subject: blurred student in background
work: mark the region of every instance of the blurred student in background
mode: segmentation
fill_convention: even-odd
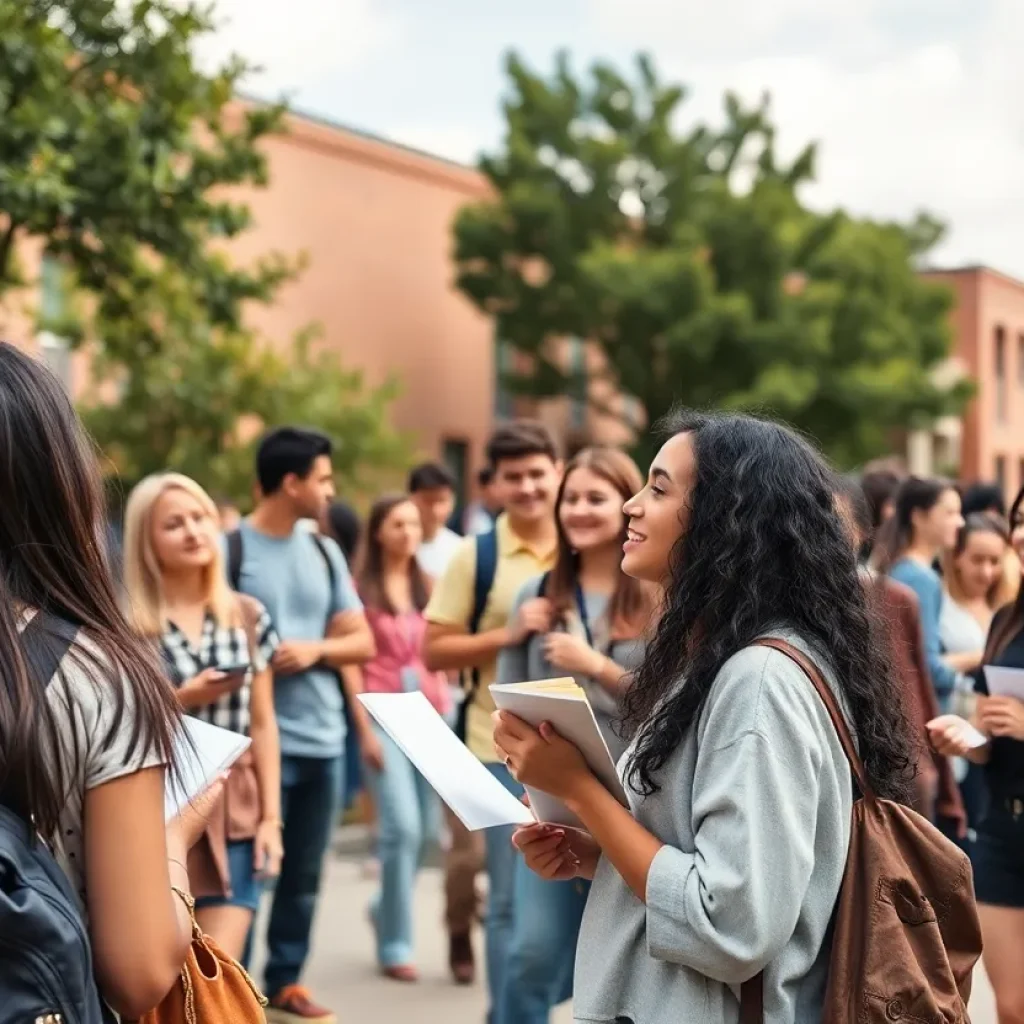
[[[421,656],[427,624],[424,614],[432,582],[416,559],[422,536],[418,506],[406,495],[379,498],[370,512],[358,585],[375,642],[376,655],[363,666],[364,688],[369,693],[422,693],[442,717],[448,713],[451,699],[445,673],[428,671]],[[381,764],[365,773],[378,813],[378,848],[381,867],[381,891],[371,910],[377,941],[378,962],[385,977],[410,983],[419,979],[413,957],[413,905],[416,876],[425,852],[439,837],[440,807],[436,794],[390,737],[374,723],[382,753]]]
[[[919,601],[929,672],[941,711],[949,710],[959,672],[943,659],[939,630],[943,598],[942,582],[933,565],[943,554],[955,546],[957,535],[963,524],[960,497],[954,485],[946,480],[909,477],[901,486],[895,497],[895,512],[881,533],[883,550],[879,565],[882,570],[914,591]]]
[[[517,794],[523,792],[495,753],[490,716],[495,707],[488,686],[494,681],[498,656],[504,647],[519,645],[532,632],[547,632],[551,623],[545,600],[526,601],[513,618],[512,609],[518,592],[527,580],[552,568],[558,550],[554,510],[562,468],[553,437],[541,423],[520,420],[498,427],[488,443],[487,454],[504,511],[493,531],[464,540],[435,587],[427,611],[426,663],[431,669],[448,671],[463,670],[471,677],[464,710],[466,744],[506,788]],[[493,1014],[499,1007],[514,918],[514,878],[515,854],[511,844],[511,828],[492,828],[484,835],[489,883],[487,918],[487,973]],[[450,920],[452,971],[460,982],[472,977],[473,957],[469,931],[457,931]],[[461,895],[451,894],[449,904],[463,909],[459,925],[468,926],[465,911],[476,903],[467,873],[459,871],[456,876],[464,887]],[[452,847],[459,864],[473,864],[473,858]],[[477,615],[477,597],[484,598]]]
[[[445,467],[435,463],[423,463],[409,473],[408,486],[409,494],[419,513],[422,529],[422,538],[417,555],[420,566],[429,577],[436,580],[444,571],[459,545],[462,538],[447,526],[455,507],[455,480]]]

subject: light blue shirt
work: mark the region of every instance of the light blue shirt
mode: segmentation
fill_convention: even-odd
[[[238,589],[263,603],[283,642],[323,640],[330,619],[337,613],[363,609],[345,559],[334,540],[319,538],[334,568],[334,587],[332,593],[327,566],[310,531],[298,524],[289,537],[279,538],[263,534],[244,521],[240,527],[243,554]],[[315,667],[299,674],[274,678],[274,697],[282,754],[297,757],[331,758],[343,754],[346,729],[338,674],[330,668]]]

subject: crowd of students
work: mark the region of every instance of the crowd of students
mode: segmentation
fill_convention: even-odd
[[[988,693],[984,665],[1024,668],[1024,491],[1005,519],[1000,497],[871,467],[860,479],[838,477],[811,446],[777,424],[739,416],[680,414],[665,425],[665,443],[645,473],[622,451],[587,447],[564,463],[549,431],[531,420],[505,423],[490,438],[480,494],[460,536],[449,528],[456,485],[442,465],[424,464],[410,473],[407,490],[377,499],[364,522],[334,496],[329,440],[293,426],[271,430],[257,448],[253,511],[236,521],[193,480],[170,471],[140,482],[128,499],[121,562],[123,602],[110,572],[96,460],[61,387],[41,365],[0,343],[0,475],[8,498],[0,512],[0,795],[48,841],[79,895],[104,1000],[127,1020],[158,1004],[183,963],[191,925],[175,890],[193,895],[200,925],[232,957],[249,962],[254,916],[265,893],[270,902],[263,978],[269,1022],[329,1024],[336,1014],[303,985],[325,854],[354,778],[373,821],[380,890],[369,910],[381,975],[398,984],[418,980],[412,929],[418,869],[432,844],[443,845],[449,959],[454,983],[475,982],[481,921],[490,1024],[541,1024],[570,997],[577,1022],[737,1022],[743,984],[761,976],[764,1021],[820,1021],[826,993],[833,918],[846,864],[857,786],[826,708],[793,658],[760,642],[768,638],[816,664],[859,748],[864,784],[877,796],[912,804],[970,852],[1000,1024],[1024,1022],[1024,979],[1015,958],[1024,940],[1024,703]],[[585,826],[581,831],[543,824],[467,832],[355,697],[420,690],[504,788],[520,796],[527,784],[559,797]],[[495,712],[489,685],[568,675],[583,687],[627,788],[628,808],[600,786],[575,747],[552,732]],[[165,824],[163,793],[181,713],[252,737],[248,754],[199,801]],[[67,655],[53,681],[35,680],[21,646],[30,627],[67,637]],[[982,746],[968,744],[967,719],[985,736]]]

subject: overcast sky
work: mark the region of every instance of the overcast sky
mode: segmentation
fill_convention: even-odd
[[[265,68],[247,84],[247,92],[268,97],[286,93],[296,108],[466,163],[500,140],[501,54],[514,46],[536,67],[548,70],[556,50],[566,46],[580,69],[596,57],[606,57],[625,67],[640,48],[652,53],[663,75],[685,83],[693,90],[687,109],[695,116],[714,116],[726,87],[753,98],[770,89],[784,152],[817,138],[821,144],[817,181],[807,200],[880,216],[906,217],[925,207],[949,223],[949,237],[932,261],[942,264],[982,262],[1024,279],[1024,0],[527,0],[222,0],[218,3],[222,24],[212,52],[239,51]]]

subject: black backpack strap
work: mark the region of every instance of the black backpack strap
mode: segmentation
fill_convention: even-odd
[[[231,587],[237,593],[240,589],[240,580],[243,557],[243,543],[241,530],[237,529],[226,534],[227,560],[227,577]]]
[[[78,627],[67,621],[45,612],[37,612],[25,627],[20,636],[22,650],[28,671],[32,679],[45,690],[56,674],[60,665],[73,643],[78,632]]]
[[[336,584],[336,572],[334,564],[328,552],[326,544],[324,540],[319,534],[312,533],[310,534],[319,553],[325,564],[329,580],[331,595],[333,596]]]
[[[61,663],[72,645],[78,632],[78,627],[67,621],[40,610],[33,616],[20,633],[19,640],[27,671],[31,681],[45,692],[56,675]],[[4,799],[4,795],[0,792],[0,803],[20,815],[20,811]]]
[[[476,536],[475,540],[476,550],[474,581],[474,600],[473,613],[468,625],[470,634],[475,634],[479,632],[480,625],[496,575],[498,555],[498,543],[496,529]],[[471,702],[480,686],[480,675],[478,667],[471,669],[471,685],[468,691],[465,703]]]

